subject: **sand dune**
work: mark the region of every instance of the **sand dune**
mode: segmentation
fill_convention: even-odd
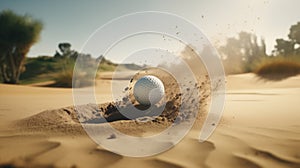
[[[268,82],[256,81],[256,77],[251,74],[241,75],[229,76],[227,82],[228,92],[223,120],[214,133],[207,141],[202,143],[198,143],[199,130],[204,116],[199,117],[196,125],[182,141],[171,149],[161,154],[144,158],[132,158],[119,155],[106,150],[91,140],[82,129],[72,108],[72,94],[70,89],[48,88],[25,86],[0,85],[0,167],[111,167],[168,167],[186,167],[205,168],[209,167],[224,168],[259,168],[263,167],[286,168],[300,168],[300,115],[299,111],[300,107],[299,101],[300,91],[300,75],[280,82]],[[139,126],[130,121],[124,120],[112,122],[113,126],[125,132],[131,132],[141,136],[146,135],[153,131],[160,131],[163,126],[164,122]],[[98,99],[100,104],[110,101],[110,92],[102,87],[110,87],[110,80],[101,81],[97,92],[103,94],[107,101]],[[118,137],[107,138],[108,141]]]

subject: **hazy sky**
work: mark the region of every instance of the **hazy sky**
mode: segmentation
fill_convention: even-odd
[[[70,42],[75,50],[79,50],[91,34],[99,27],[114,18],[130,13],[141,11],[160,11],[173,13],[183,17],[190,21],[200,28],[207,37],[216,45],[228,37],[235,36],[238,32],[243,31],[253,32],[259,36],[263,36],[266,40],[268,53],[274,48],[275,38],[286,38],[291,25],[300,21],[300,14],[299,10],[300,4],[300,0],[203,0],[129,0],[124,1],[108,0],[89,1],[69,0],[61,0],[63,1],[53,0],[44,1],[38,0],[28,0],[24,1],[20,0],[0,0],[0,10],[6,9],[10,9],[20,14],[29,14],[36,18],[40,19],[44,24],[44,29],[42,33],[40,42],[34,45],[30,51],[29,56],[46,55],[53,55],[59,42]]]

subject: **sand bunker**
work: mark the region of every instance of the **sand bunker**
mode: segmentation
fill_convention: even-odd
[[[98,125],[104,124],[108,122],[115,128],[124,133],[134,135],[140,135],[148,131],[156,133],[165,129],[175,122],[183,122],[196,116],[199,109],[198,117],[205,116],[206,112],[205,108],[209,101],[210,86],[209,81],[207,76],[203,76],[197,83],[188,82],[188,86],[185,87],[185,91],[188,97],[183,98],[177,82],[173,76],[162,70],[147,69],[138,73],[131,79],[128,87],[123,90],[128,92],[128,95],[118,102],[109,102],[97,105],[93,104],[82,105],[75,108],[72,106],[59,109],[49,110],[44,111],[36,115],[18,121],[14,124],[21,130],[37,131],[41,132],[46,131],[56,133],[61,133],[80,134],[84,133],[80,123]],[[137,103],[132,94],[132,87],[139,78],[145,75],[152,75],[159,76],[165,86],[165,96],[164,100],[165,104],[159,103],[155,105],[152,109],[148,109],[148,107],[142,106]],[[120,110],[130,113],[131,106],[134,105],[138,109],[143,110],[142,112],[129,119],[120,112]],[[200,90],[201,96],[199,104],[200,108],[191,105],[195,103],[195,90]],[[81,112],[77,114],[76,110],[80,110]]]
[[[2,125],[0,143],[0,167],[89,167],[93,168],[102,167],[113,167],[130,168],[135,166],[148,168],[153,167],[213,167],[221,167],[228,168],[237,167],[250,168],[269,167],[296,168],[300,167],[299,147],[300,149],[299,100],[300,91],[299,86],[300,76],[290,78],[280,82],[272,82],[264,83],[256,79],[254,74],[241,74],[227,77],[229,87],[224,114],[226,121],[219,124],[213,135],[206,142],[198,143],[199,129],[192,129],[179,144],[170,150],[155,156],[137,159],[123,156],[107,151],[99,146],[88,137],[82,129],[78,119],[81,118],[89,121],[103,112],[93,110],[94,105],[85,105],[85,109],[98,115],[86,115],[86,118],[77,116],[73,107],[69,107],[43,111],[42,113],[36,114],[39,109],[35,105],[45,105],[44,109],[68,105],[72,102],[66,99],[71,97],[71,91],[49,88],[42,88],[22,86],[1,85],[2,112],[0,116]],[[171,123],[167,120],[160,122],[150,122],[144,123],[133,120],[120,119],[108,123],[122,131],[142,136],[150,131],[163,129],[164,124]],[[209,97],[202,100],[198,121],[205,118],[206,107],[204,104],[209,102]],[[105,112],[110,103],[115,104],[107,99],[106,103],[98,105]],[[118,135],[107,134],[107,141],[114,141],[118,139]],[[16,122],[12,130],[9,124],[14,119],[24,118],[23,116],[31,116]],[[90,125],[102,126],[106,123],[90,123]],[[104,85],[107,89],[109,82],[105,81]],[[13,100],[18,103],[9,104]],[[57,98],[57,93],[61,93]],[[44,102],[48,102],[47,107]]]

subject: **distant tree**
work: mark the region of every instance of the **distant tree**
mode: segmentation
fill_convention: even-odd
[[[276,39],[275,51],[275,55],[289,56],[294,54],[294,44],[295,46],[294,42],[293,42],[289,40],[280,39]]]
[[[18,15],[9,10],[5,10],[0,13],[0,71],[2,78],[3,82],[6,83],[15,84],[19,82],[19,77],[23,69],[24,60],[32,45],[38,41],[40,36],[41,31],[43,26],[41,22],[27,15],[21,16],[23,15]]]
[[[275,50],[273,51],[275,55],[289,56],[296,55],[300,55],[300,22],[296,23],[298,24],[293,25],[290,27],[290,31],[288,35],[288,40],[285,40],[281,38],[276,40]]]
[[[300,22],[299,22],[296,24],[291,26],[289,35],[288,36],[294,44],[294,54],[299,55],[300,55]]]
[[[60,43],[58,46],[61,52],[65,55],[70,53],[71,51],[71,44],[69,43]]]
[[[56,58],[72,58],[76,59],[78,55],[78,52],[74,50],[71,49],[71,45],[72,46],[70,43],[64,42],[65,43],[60,43],[59,42],[58,47],[60,51],[59,53],[57,50],[54,56]]]
[[[293,25],[290,27],[290,31],[288,35],[289,39],[296,44],[300,44],[300,22],[296,23],[298,24]]]
[[[223,46],[220,47],[219,50],[221,54],[225,64],[229,66],[235,70],[231,71],[251,71],[251,67],[254,62],[261,58],[266,56],[266,47],[264,39],[262,39],[259,43],[256,35],[250,33],[244,32],[240,32],[238,36],[238,38],[229,38],[227,39],[227,43]]]

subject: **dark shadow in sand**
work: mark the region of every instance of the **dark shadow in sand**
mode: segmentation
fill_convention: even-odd
[[[103,112],[101,112],[101,117],[94,118],[86,121],[82,123],[90,124],[101,123],[112,122],[120,120],[129,120],[141,118],[147,117],[145,118],[151,118],[156,119],[154,118],[160,115],[160,113],[156,113],[162,111],[163,106],[157,106],[153,109],[150,110],[149,107],[151,106],[135,105],[135,109],[136,108],[142,111],[143,112],[132,114],[129,116],[132,118],[128,118],[124,115],[120,112],[115,104],[109,104]],[[123,108],[122,111],[125,112],[131,113],[130,109],[133,107],[129,106],[129,105],[124,107],[120,107],[118,108]]]

